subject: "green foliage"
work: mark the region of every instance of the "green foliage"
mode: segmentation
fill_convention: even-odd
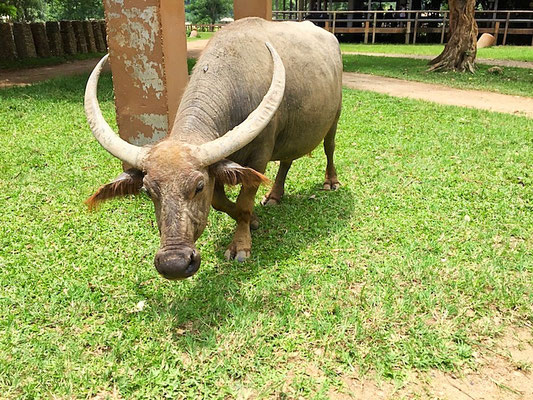
[[[55,80],[29,87],[0,90],[0,333],[0,396],[4,399],[73,398],[159,399],[164,398],[328,398],[329,391],[342,388],[343,382],[371,370],[383,377],[401,378],[406,373],[432,369],[474,368],[487,350],[485,346],[505,328],[533,322],[533,141],[533,119],[395,98],[373,93],[346,90],[337,139],[337,167],[342,185],[337,193],[320,191],[326,161],[321,148],[294,163],[287,180],[286,196],[279,207],[255,207],[262,226],[253,233],[252,259],[242,265],[225,261],[223,254],[236,224],[226,215],[211,211],[207,229],[197,243],[204,263],[197,275],[187,281],[169,282],[159,277],[152,264],[159,241],[152,203],[143,196],[112,201],[91,214],[82,202],[91,192],[120,173],[122,167],[92,138],[83,111],[82,100],[87,75]],[[111,74],[103,75],[99,92],[104,116],[115,127]],[[266,174],[273,179],[276,167],[272,162]]]
[[[11,17],[16,21],[31,21],[44,19],[46,14],[46,0],[4,0],[2,5],[0,5],[0,15],[7,15]]]
[[[190,4],[187,5],[187,11],[190,15],[193,23],[207,23],[214,24],[222,18],[231,14],[230,13],[233,8],[233,0],[191,0]]]
[[[12,5],[5,3],[1,3],[0,6],[0,17],[8,17],[12,19],[16,18],[17,14],[17,8],[13,5]]]
[[[104,17],[103,0],[47,0],[49,6],[48,15],[49,19],[58,19],[56,20],[65,19],[79,20],[92,19],[100,19]]]
[[[4,0],[0,6],[0,16],[4,15],[8,16],[17,21],[53,20],[66,19],[78,20],[91,19],[98,19],[104,17],[103,4],[102,0]]]

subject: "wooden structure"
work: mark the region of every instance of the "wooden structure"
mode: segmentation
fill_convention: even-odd
[[[405,36],[405,44],[416,43],[418,35],[430,33],[440,34],[440,43],[444,42],[449,26],[449,11],[437,10],[401,10],[405,17],[401,19],[399,11],[325,11],[288,10],[290,11],[273,11],[274,20],[309,20],[336,34],[364,34],[364,43],[375,43],[377,34],[401,35]],[[531,42],[533,46],[533,11],[521,10],[504,10],[494,11],[476,11],[476,19],[480,33],[491,33],[497,38],[497,44],[506,44],[509,35],[526,35],[531,36]]]

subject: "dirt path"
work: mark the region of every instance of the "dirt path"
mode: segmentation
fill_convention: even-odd
[[[343,85],[349,88],[363,90],[373,91],[397,97],[403,97],[434,102],[441,104],[459,106],[513,114],[523,115],[533,118],[533,98],[529,98],[475,90],[465,90],[452,88],[445,86],[397,79],[371,75],[345,72],[343,75]]]
[[[370,75],[353,73],[343,73],[343,84],[349,88],[374,91],[398,97],[405,97],[435,102],[443,104],[474,108],[514,114],[521,114],[533,118],[533,99],[516,96],[505,95],[491,92],[455,89],[440,85],[429,84]],[[0,71],[0,88],[15,86],[22,86],[49,79],[58,76],[66,76],[90,72],[97,63],[98,59],[92,59],[45,67],[13,71]],[[209,40],[198,40],[188,43],[188,57],[198,58]],[[360,54],[370,54],[368,53],[356,53]]]
[[[15,86],[25,86],[34,83],[50,79],[59,76],[68,76],[86,73],[90,72],[100,59],[94,59],[82,60],[44,67],[23,69],[10,71],[0,71],[0,89]],[[198,58],[209,40],[196,40],[198,41],[189,42],[187,56],[190,58]],[[105,68],[109,69],[108,64]]]
[[[340,376],[344,386],[342,390],[333,390],[328,393],[330,399],[339,400],[366,399],[431,399],[454,400],[526,400],[533,399],[533,375],[529,369],[533,358],[533,339],[530,328],[515,328],[509,330],[504,336],[494,343],[485,343],[483,347],[485,351],[474,352],[475,364],[472,369],[468,367],[457,373],[449,373],[436,370],[425,372],[414,372],[408,375],[403,385],[399,387],[392,382],[385,381],[380,383],[371,378],[360,378],[357,373],[352,376]]]
[[[506,60],[476,58],[476,63],[489,65],[493,65],[503,67],[511,67],[528,68],[533,69],[533,62]],[[380,57],[401,58],[407,58],[429,60],[435,58],[435,56],[425,55],[398,54],[382,53],[358,52],[343,52],[343,54],[355,55],[372,56]]]

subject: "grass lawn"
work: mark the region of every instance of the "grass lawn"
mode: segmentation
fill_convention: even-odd
[[[193,38],[189,37],[187,37],[187,41],[189,42],[192,41],[210,39],[214,34],[214,32],[198,32],[198,36]]]
[[[465,89],[474,89],[492,91],[508,94],[533,97],[533,69],[504,67],[502,75],[488,73],[490,66],[477,64],[476,74],[448,72],[427,72],[428,65],[426,60],[356,55],[343,55],[344,71],[369,74],[445,85]]]
[[[168,398],[223,398],[250,395],[285,398],[328,398],[330,391],[342,389],[342,377],[370,372],[384,378],[400,379],[409,371],[434,369],[453,370],[475,363],[474,352],[484,353],[483,340],[499,336],[506,327],[533,323],[533,119],[444,106],[346,89],[337,142],[337,166],[343,186],[334,193],[320,191],[326,163],[321,149],[295,163],[288,177],[286,197],[280,207],[255,207],[262,224],[253,235],[252,259],[241,266],[224,260],[223,251],[230,241],[234,224],[228,216],[212,211],[207,229],[197,243],[204,261],[198,274],[184,282],[169,282],[159,277],[152,264],[159,240],[152,204],[145,196],[108,202],[97,212],[88,212],[82,202],[101,184],[117,176],[121,166],[95,142],[89,130],[81,107],[86,75],[0,91],[0,287],[0,398],[13,399],[120,396],[127,399]],[[114,120],[110,74],[105,74],[100,85],[101,106],[109,122]],[[273,178],[276,169],[273,164],[266,173]]]
[[[418,44],[414,45],[396,44],[367,44],[341,43],[341,50],[348,52],[362,52],[377,53],[400,54],[429,55],[439,55],[442,51],[445,45],[435,44]],[[533,61],[533,46],[495,46],[490,48],[479,49],[477,55],[480,58],[522,61]]]

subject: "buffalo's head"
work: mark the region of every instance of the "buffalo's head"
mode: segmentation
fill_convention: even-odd
[[[226,160],[228,156],[251,142],[271,120],[283,98],[285,83],[285,72],[281,60],[275,50],[267,43],[274,62],[274,71],[271,86],[260,105],[246,120],[224,135],[212,141],[198,145],[189,144],[180,140],[178,135],[172,135],[152,146],[139,147],[126,142],[115,134],[103,118],[96,97],[96,88],[100,72],[107,56],[96,66],[88,82],[85,97],[85,107],[88,120],[94,135],[103,147],[113,155],[133,167],[121,174],[112,182],[103,186],[86,201],[93,208],[98,202],[121,195],[136,194],[143,190],[149,195],[154,204],[161,241],[161,246],[155,256],[154,264],[159,273],[169,279],[184,279],[194,274],[200,266],[201,257],[194,244],[205,228],[216,182],[221,184],[257,186],[267,179],[257,171]]]

